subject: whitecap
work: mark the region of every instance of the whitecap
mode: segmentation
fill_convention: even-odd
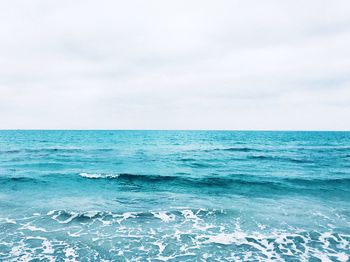
[[[82,173],[78,174],[82,177],[89,178],[96,178],[94,179],[98,178],[101,178],[102,176],[102,174],[85,173]]]
[[[120,176],[118,175],[105,174],[99,173],[88,173],[82,172],[84,173],[79,173],[80,176],[84,178],[94,179],[107,178],[116,178]]]

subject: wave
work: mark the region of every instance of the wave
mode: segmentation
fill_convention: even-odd
[[[292,151],[311,151],[323,153],[321,152],[330,152],[334,151],[337,152],[348,152],[350,151],[350,147],[346,146],[293,146],[275,146],[273,147],[258,148],[254,147],[232,147],[222,148],[206,149],[203,151],[208,152],[216,151],[231,152],[273,152]]]
[[[159,182],[175,180],[179,179],[179,177],[177,176],[171,176],[151,175],[140,175],[128,173],[123,173],[112,175],[114,174],[108,174],[88,173],[79,173],[80,176],[84,178],[93,179],[105,179],[112,180],[116,179],[121,180],[135,181],[154,182]]]
[[[206,209],[202,208],[194,209],[181,208],[167,211],[161,211],[157,210],[151,211],[114,212],[110,211],[93,211],[77,212],[66,210],[52,210],[45,214],[53,219],[62,224],[67,224],[73,222],[85,222],[91,220],[105,220],[114,221],[119,223],[126,220],[131,219],[152,219],[154,218],[159,219],[165,222],[175,221],[175,217],[187,220],[200,220],[201,217],[216,216],[226,214],[230,211],[226,211],[217,209]]]
[[[158,183],[156,184],[169,183],[196,187],[200,186],[215,187],[225,187],[236,184],[251,184],[261,185],[269,183],[270,184],[274,184],[273,182],[259,181],[249,181],[248,179],[240,178],[209,177],[196,178],[192,177],[178,176],[152,175],[140,175],[127,173],[123,173],[115,175],[107,174],[96,174],[80,173],[80,177],[91,179],[116,180],[120,182],[145,183]]]
[[[251,156],[247,156],[248,159],[259,160],[263,160],[270,161],[268,160],[275,161],[284,161],[298,163],[313,163],[315,162],[307,159],[292,158],[288,157],[273,156],[261,155],[253,155]]]
[[[321,152],[336,151],[350,151],[350,147],[348,146],[326,146],[322,147],[316,147],[312,148],[312,146],[310,149],[316,149],[316,150]],[[309,149],[309,148],[306,147],[306,149]]]
[[[33,149],[25,148],[23,149],[4,150],[0,150],[0,154],[7,154],[26,153],[72,153],[87,152],[91,151],[92,152],[107,152],[114,151],[114,149],[110,148],[100,148],[92,149],[72,148],[39,148]]]
[[[9,237],[6,230],[0,237],[7,237],[11,252],[0,253],[0,261],[17,261],[27,257],[33,260],[72,260],[73,254],[75,258],[91,258],[95,261],[106,260],[118,261],[123,259],[136,260],[144,260],[145,256],[153,260],[186,260],[197,261],[200,257],[204,261],[214,258],[218,260],[261,261],[289,261],[293,259],[300,261],[348,261],[349,257],[348,253],[350,237],[346,232],[338,232],[328,229],[291,228],[285,229],[274,226],[271,230],[269,223],[260,223],[252,218],[250,230],[245,225],[245,221],[232,214],[230,210],[200,209],[178,208],[174,210],[135,212],[102,212],[98,211],[76,212],[64,210],[54,210],[27,218],[25,223],[19,223],[12,225],[15,229]],[[51,222],[46,224],[42,222],[47,220]],[[85,244],[87,239],[92,241]],[[12,223],[8,218],[7,223]]]
[[[7,154],[26,153],[45,153],[62,152],[68,152],[66,153],[73,152],[82,152],[83,150],[84,149],[74,148],[45,148],[31,149],[25,148],[27,149],[22,149],[6,150],[0,151],[0,154]]]
[[[302,163],[307,163],[312,164],[310,163],[315,163],[315,161],[308,159],[295,158],[291,157],[284,156],[262,155],[246,155],[246,156],[234,159],[237,161],[240,160],[242,161],[247,160],[275,161],[279,162],[283,162]],[[219,164],[219,160],[215,159],[205,159],[185,158],[181,158],[180,160],[188,165],[193,167],[204,168],[211,167],[215,164]],[[243,152],[247,152],[256,151],[258,150],[243,149],[245,150],[238,150],[236,151]],[[222,150],[231,150],[229,149],[219,149]]]
[[[111,180],[115,180],[124,183],[130,182],[135,183],[152,183],[159,184],[168,183],[177,184],[183,186],[217,188],[224,188],[235,187],[239,189],[243,189],[241,187],[248,187],[256,186],[272,188],[284,188],[294,186],[307,186],[311,188],[330,185],[343,187],[344,186],[350,185],[350,178],[331,178],[327,179],[297,178],[266,178],[249,175],[236,175],[228,177],[193,177],[181,175],[177,176],[149,175],[140,175],[127,173],[123,173],[115,175],[109,174],[96,174],[80,173],[79,175],[84,178],[92,179]]]
[[[13,150],[0,150],[0,154],[14,154],[19,153],[22,151],[20,150],[15,149]]]
[[[206,160],[203,160],[199,161],[195,159],[189,158],[183,158],[179,160],[182,162],[187,166],[194,168],[208,168],[213,167],[217,165],[218,164],[213,162],[215,161]]]
[[[194,177],[187,174],[173,175],[158,175],[136,174],[127,173],[113,174],[83,173],[79,173],[79,177],[85,180],[108,181],[126,185],[131,184],[148,187],[148,185],[155,185],[161,188],[167,186],[173,186],[181,188],[187,188],[209,190],[218,190],[221,192],[228,192],[222,190],[230,190],[229,192],[236,193],[252,192],[252,189],[256,190],[257,194],[282,191],[289,190],[318,190],[322,188],[322,190],[340,190],[345,192],[349,192],[350,186],[350,177],[326,178],[322,179],[318,178],[304,178],[290,177],[280,178],[262,177],[251,175],[237,174],[230,176],[221,177],[217,176]],[[9,184],[40,184],[45,185],[62,181],[62,175],[65,179],[74,179],[74,182],[83,182],[77,181],[75,176],[69,175],[52,174],[41,177],[14,177],[0,176],[0,183],[4,185]]]
[[[340,178],[322,179],[310,179],[292,178],[285,178],[284,181],[297,184],[303,184],[308,185],[306,184],[319,185],[331,185],[329,184],[336,185],[342,185],[347,186],[345,185],[350,185],[350,178]]]
[[[35,153],[45,152],[46,153],[59,152],[63,152],[67,153],[72,152],[82,152],[83,150],[84,149],[76,148],[41,148],[37,149],[24,149],[24,152]]]
[[[206,152],[218,151],[229,152],[260,152],[264,150],[262,150],[257,148],[245,147],[228,147],[226,148],[218,148],[203,150]]]
[[[6,177],[0,176],[0,178],[1,184],[12,183],[29,183],[34,184],[41,183],[45,183],[45,181],[36,178],[28,177]]]
[[[92,179],[110,178],[116,178],[120,176],[118,175],[113,175],[105,174],[89,173],[80,173],[79,175],[82,177]]]

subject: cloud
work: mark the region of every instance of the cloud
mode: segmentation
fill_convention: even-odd
[[[350,129],[350,124],[346,120],[350,112],[350,20],[349,16],[350,4],[346,1],[215,1],[106,1],[12,1],[3,1],[0,17],[0,128],[24,128],[193,129]]]

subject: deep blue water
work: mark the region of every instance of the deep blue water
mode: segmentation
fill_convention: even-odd
[[[349,261],[350,252],[350,132],[258,132],[180,131],[0,131],[0,261],[103,261],[159,261],[265,261],[269,260],[288,261]]]

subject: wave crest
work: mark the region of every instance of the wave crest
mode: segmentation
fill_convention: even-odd
[[[184,175],[161,175],[133,174],[129,173],[111,174],[85,173],[80,173],[79,175],[84,178],[91,179],[112,180],[116,180],[121,182],[146,183],[158,183],[156,184],[168,183],[177,184],[182,186],[197,187],[220,188],[237,187],[241,189],[245,186],[256,186],[272,188],[282,188],[294,186],[296,187],[301,186],[306,186],[311,188],[315,188],[326,185],[339,186],[350,185],[350,178],[341,178],[321,179],[288,177],[284,178],[267,178],[251,175],[236,174],[229,176],[222,177],[216,176],[196,177]]]

